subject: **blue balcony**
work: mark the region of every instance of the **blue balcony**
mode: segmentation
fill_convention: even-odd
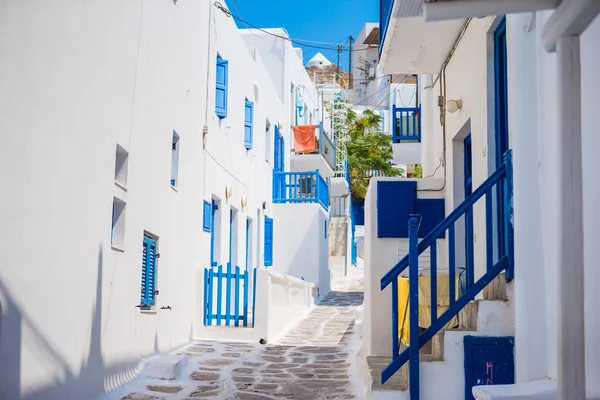
[[[393,127],[393,143],[421,143],[421,107],[411,108],[400,108],[393,105],[393,116],[394,120]]]
[[[329,187],[327,181],[320,175],[319,170],[311,172],[273,172],[273,203],[319,203],[327,212],[329,204]]]
[[[336,147],[321,125],[318,127],[319,133],[316,139],[317,147],[314,151],[307,153],[303,153],[294,151],[291,156],[291,170],[295,172],[299,172],[319,170],[321,174],[325,179],[333,176],[335,168]]]

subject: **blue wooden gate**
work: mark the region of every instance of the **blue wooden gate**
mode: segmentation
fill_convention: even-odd
[[[212,325],[225,326],[248,326],[248,315],[249,283],[247,271],[242,272],[239,266],[232,268],[231,263],[227,263],[226,269],[221,265],[211,268],[205,269],[204,282],[204,302],[205,306],[204,315],[204,325],[208,326]]]

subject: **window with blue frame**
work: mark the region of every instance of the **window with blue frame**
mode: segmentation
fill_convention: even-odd
[[[246,99],[245,102],[245,106],[244,129],[244,146],[247,150],[251,150],[253,147],[253,130],[254,108],[254,103]]]
[[[203,206],[203,230],[206,232],[211,232],[212,219],[212,206],[210,202],[206,201],[204,201]]]
[[[216,76],[216,90],[215,107],[215,111],[218,117],[222,119],[227,117],[228,91],[228,61],[224,59],[217,55]]]
[[[264,263],[265,267],[273,265],[273,219],[271,218],[265,217],[265,221],[264,244]]]
[[[141,296],[140,308],[144,309],[148,309],[154,306],[156,302],[156,291],[157,269],[157,239],[145,232],[143,241],[142,262]]]

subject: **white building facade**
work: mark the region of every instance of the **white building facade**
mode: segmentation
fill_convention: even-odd
[[[293,253],[301,244],[283,241],[272,221],[278,221],[273,199],[273,169],[279,156],[282,171],[289,171],[292,116],[291,105],[282,95],[282,85],[274,83],[267,60],[248,47],[231,17],[206,2],[106,2],[81,8],[77,1],[0,4],[0,51],[1,119],[3,182],[13,182],[12,195],[1,197],[0,245],[5,255],[0,265],[0,398],[93,398],[136,376],[139,358],[173,350],[193,339],[214,337],[222,329],[251,323],[251,317],[268,311],[252,309],[253,270],[277,265],[273,258],[281,246]],[[228,269],[246,274],[235,294],[241,305],[215,305],[207,290],[207,270]],[[230,314],[224,324],[206,318],[210,314]],[[324,262],[297,273],[318,275]],[[279,62],[283,74],[294,74],[292,65]],[[300,83],[316,98],[316,91],[308,79]],[[327,220],[328,197],[317,211]],[[321,296],[329,290],[329,280],[322,279]],[[316,115],[315,105],[307,103],[307,115]],[[286,145],[275,151],[277,133]]]

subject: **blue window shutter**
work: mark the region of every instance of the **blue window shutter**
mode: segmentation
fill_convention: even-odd
[[[279,165],[279,130],[277,125],[275,125],[274,128],[274,168],[277,172],[278,171]]]
[[[152,238],[145,235],[143,243],[142,272],[141,299],[141,303],[146,306],[151,306],[155,304],[156,273],[156,241]]]
[[[247,150],[252,149],[253,145],[253,125],[254,107],[254,103],[247,100],[245,102],[245,107],[244,130],[244,145]]]
[[[377,210],[378,238],[408,238],[408,222],[410,215],[416,213],[416,203],[417,193],[416,181],[379,181],[377,184]]]
[[[265,225],[264,248],[264,266],[273,266],[273,219],[271,218],[265,217]]]
[[[278,170],[282,172],[285,170],[285,142],[283,136],[279,135],[279,163]]]
[[[207,232],[211,232],[211,218],[212,208],[211,203],[207,202],[209,201],[204,201],[203,214],[203,230]]]
[[[217,58],[216,77],[216,91],[215,110],[218,117],[222,119],[227,116],[228,90],[228,61],[227,61],[219,57]]]

